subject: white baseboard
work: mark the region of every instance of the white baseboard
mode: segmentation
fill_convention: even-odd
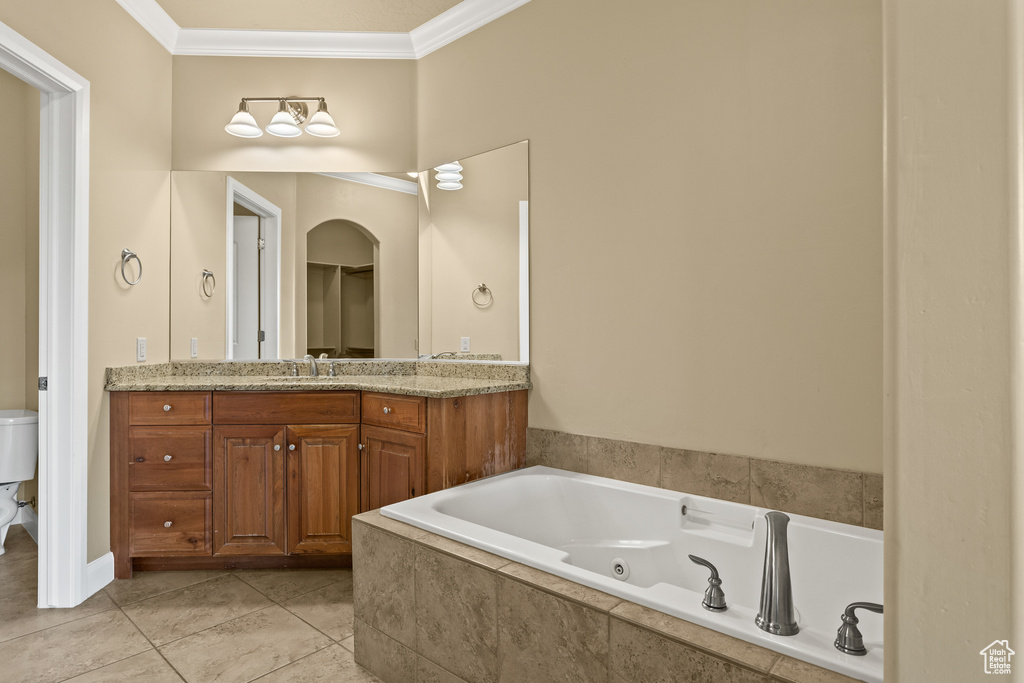
[[[94,594],[113,581],[114,577],[114,557],[111,551],[86,565],[86,587],[87,597]]]
[[[31,507],[26,505],[20,508],[11,523],[23,525],[34,541],[38,542],[38,516]]]

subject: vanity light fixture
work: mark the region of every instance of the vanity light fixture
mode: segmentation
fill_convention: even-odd
[[[263,133],[256,121],[249,111],[249,102],[278,102],[279,107],[265,131],[275,136],[288,138],[301,136],[302,132],[300,125],[306,121],[308,114],[307,102],[318,102],[317,111],[309,119],[304,131],[316,137],[334,137],[341,134],[327,108],[325,99],[321,97],[276,97],[270,98],[260,97],[258,98],[242,98],[238,111],[224,129],[229,133],[237,137],[250,138],[260,137]]]
[[[464,167],[457,161],[445,164],[435,168],[438,189],[445,190],[458,190],[463,188],[461,181],[464,177],[460,174]]]

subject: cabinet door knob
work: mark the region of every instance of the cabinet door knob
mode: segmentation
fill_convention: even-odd
[[[278,444],[279,445],[274,445],[274,451],[279,451],[281,450],[281,446]]]
[[[360,443],[357,446],[358,450],[363,450],[364,448],[364,444]]]
[[[164,458],[162,459],[166,462],[168,462],[172,460],[172,456],[169,454],[165,454]]]
[[[289,451],[294,451],[296,448],[297,447],[293,444],[290,444],[288,448]]]
[[[172,522],[171,521],[167,521],[164,523],[164,527],[167,528],[171,527],[172,526]]]
[[[391,412],[391,408],[386,406],[382,409],[385,414],[389,414]]]
[[[171,405],[167,404],[166,403],[163,407],[163,409],[165,412],[169,412],[171,409]]]

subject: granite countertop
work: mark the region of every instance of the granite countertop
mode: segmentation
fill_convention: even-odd
[[[175,362],[159,365],[146,365],[107,369],[106,391],[331,391],[354,390],[439,398],[444,398],[530,389],[529,367],[504,363],[469,363],[436,361],[360,361],[356,363],[337,363],[340,375],[333,377],[327,376],[329,365],[318,363],[321,373],[319,377],[302,376],[292,377],[286,374],[287,365],[283,363],[230,363]],[[300,364],[301,369],[308,370],[307,366]]]

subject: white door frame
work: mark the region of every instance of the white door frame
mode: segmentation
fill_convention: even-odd
[[[0,22],[0,67],[41,91],[40,190],[39,375],[48,378],[48,390],[39,392],[39,470],[38,607],[71,607],[78,604],[112,578],[112,557],[104,557],[87,567],[88,411],[88,270],[89,82],[4,24]]]
[[[261,358],[279,358],[279,348],[281,279],[281,228],[282,210],[278,207],[228,175],[227,180],[226,225],[226,299],[225,358],[233,360],[232,336],[236,314],[234,303],[234,263],[231,257],[234,239],[234,204],[237,203],[261,217],[261,230],[266,240],[264,252],[261,301],[261,317],[266,334],[265,340],[261,344]]]

